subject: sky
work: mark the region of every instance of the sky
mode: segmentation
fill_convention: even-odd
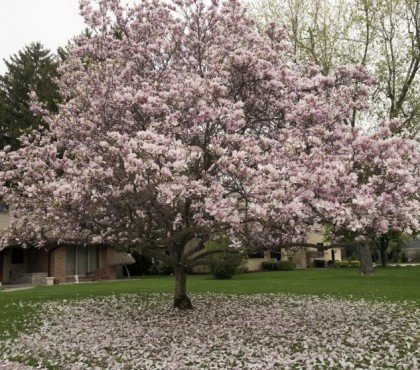
[[[3,60],[8,58],[29,43],[35,41],[39,41],[46,47],[55,52],[59,46],[64,46],[71,37],[78,34],[85,28],[82,17],[79,14],[79,0],[0,0],[0,74],[5,73],[5,66]]]

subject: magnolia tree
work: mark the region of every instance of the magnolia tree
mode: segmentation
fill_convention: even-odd
[[[101,0],[95,5],[83,0],[81,10],[91,33],[75,39],[66,59],[60,68],[59,90],[65,99],[57,114],[48,114],[34,97],[34,112],[42,116],[50,130],[36,133],[24,138],[20,151],[3,153],[2,193],[11,210],[11,226],[2,239],[2,245],[13,243],[40,245],[78,240],[99,245],[109,244],[128,247],[175,267],[175,308],[192,308],[186,289],[186,270],[205,262],[217,249],[206,250],[206,242],[228,235],[233,248],[254,243],[266,248],[303,244],[308,229],[328,222],[333,230],[364,231],[372,225],[372,218],[357,215],[359,197],[376,204],[386,181],[394,179],[386,171],[377,174],[377,181],[365,180],[364,168],[351,155],[359,151],[361,160],[365,139],[371,144],[370,161],[380,156],[383,168],[388,169],[393,159],[410,158],[412,147],[403,141],[398,154],[380,149],[389,140],[386,134],[374,139],[347,125],[354,109],[367,109],[368,88],[374,82],[359,68],[338,68],[332,76],[324,77],[316,67],[294,63],[281,30],[269,25],[264,33],[258,33],[239,1],[206,1],[143,2],[131,8],[122,7],[118,0]],[[404,188],[399,186],[400,212],[405,215],[411,211]],[[404,218],[396,218],[387,227],[409,227]],[[383,212],[385,207],[377,206],[374,211]]]
[[[369,241],[374,236],[379,237],[391,231],[410,233],[420,229],[420,204],[419,200],[420,178],[420,158],[419,143],[393,136],[393,125],[399,125],[398,121],[380,122],[373,132],[362,135],[353,129],[337,133],[337,143],[323,163],[314,164],[312,170],[319,182],[318,186],[314,187],[315,197],[309,200],[313,209],[328,227],[331,240],[338,240],[342,236],[348,241],[355,242],[358,247],[361,274],[368,275],[374,273]],[[331,174],[325,171],[325,164],[331,168]]]

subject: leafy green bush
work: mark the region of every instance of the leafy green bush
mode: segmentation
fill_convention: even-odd
[[[360,261],[357,260],[353,260],[349,262],[349,267],[360,267]]]
[[[213,275],[215,279],[228,279],[232,278],[237,271],[239,266],[243,263],[244,259],[243,253],[226,250],[228,251],[217,253],[213,255],[209,259],[209,266],[211,274]]]
[[[406,252],[404,251],[402,251],[401,254],[400,262],[403,263],[407,263],[408,261],[408,257]]]
[[[288,271],[295,270],[296,266],[292,261],[277,261],[273,262],[262,262],[262,270],[267,271]]]
[[[262,270],[267,271],[278,271],[279,269],[279,265],[278,261],[274,262],[262,262]]]
[[[291,271],[296,269],[296,264],[291,261],[286,261],[287,260],[283,261],[279,261],[277,262],[279,267],[279,271]]]
[[[323,260],[315,259],[313,262],[313,266],[316,268],[324,268],[325,266],[325,260]]]
[[[333,260],[328,260],[327,263],[327,267],[335,267],[335,261]]]
[[[348,261],[335,261],[335,266],[341,268],[345,268],[350,266],[350,265]]]
[[[149,270],[150,274],[155,275],[170,275],[174,273],[174,268],[165,264],[164,262],[159,261],[151,265]]]

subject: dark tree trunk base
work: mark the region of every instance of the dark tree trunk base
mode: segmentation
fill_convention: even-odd
[[[360,245],[359,244],[358,251],[359,255],[360,267],[359,271],[361,276],[370,276],[374,274],[374,270],[372,258],[370,249],[368,245],[364,244]]]
[[[386,267],[387,265],[387,255],[388,243],[388,239],[386,235],[382,235],[380,238],[380,249],[381,265],[382,267]]]
[[[183,296],[174,298],[174,308],[177,308],[183,310],[192,310],[193,308],[193,306],[189,297],[185,295]]]

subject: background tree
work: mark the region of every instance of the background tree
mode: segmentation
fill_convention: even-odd
[[[41,43],[32,43],[24,48],[5,62],[7,71],[0,78],[0,144],[2,148],[9,144],[14,149],[19,148],[19,143],[18,139],[23,133],[27,133],[31,130],[45,124],[45,122],[39,117],[34,115],[30,108],[30,92],[33,90],[46,109],[52,112],[57,112],[57,105],[60,100],[60,98],[55,80],[57,76],[57,65],[54,57],[49,50],[44,48]]]
[[[419,82],[420,50],[420,0],[316,0],[312,1],[294,0],[261,0],[249,2],[253,15],[261,25],[273,21],[286,27],[288,37],[297,59],[311,62],[321,67],[323,73],[328,74],[339,65],[358,64],[367,68],[377,79],[376,89],[371,93],[375,104],[375,115],[381,118],[401,118],[401,123],[393,128],[396,133],[405,132],[412,136],[418,135],[420,128],[420,97]],[[361,123],[365,122],[365,117],[359,114],[357,122]]]
[[[284,25],[297,60],[309,61],[319,66],[324,74],[328,74],[338,66],[348,64],[358,64],[367,68],[377,79],[376,87],[372,92],[374,108],[368,115],[355,110],[350,123],[365,125],[371,115],[381,118],[400,119],[400,123],[393,126],[393,132],[418,138],[420,131],[420,103],[419,76],[418,72],[420,64],[420,0],[347,0],[331,1],[317,0],[308,2],[300,0],[263,0],[249,3],[253,14],[261,25],[272,21]],[[379,247],[382,263],[386,266],[386,258],[389,242],[395,239],[396,232],[391,232],[390,235],[370,236]]]

